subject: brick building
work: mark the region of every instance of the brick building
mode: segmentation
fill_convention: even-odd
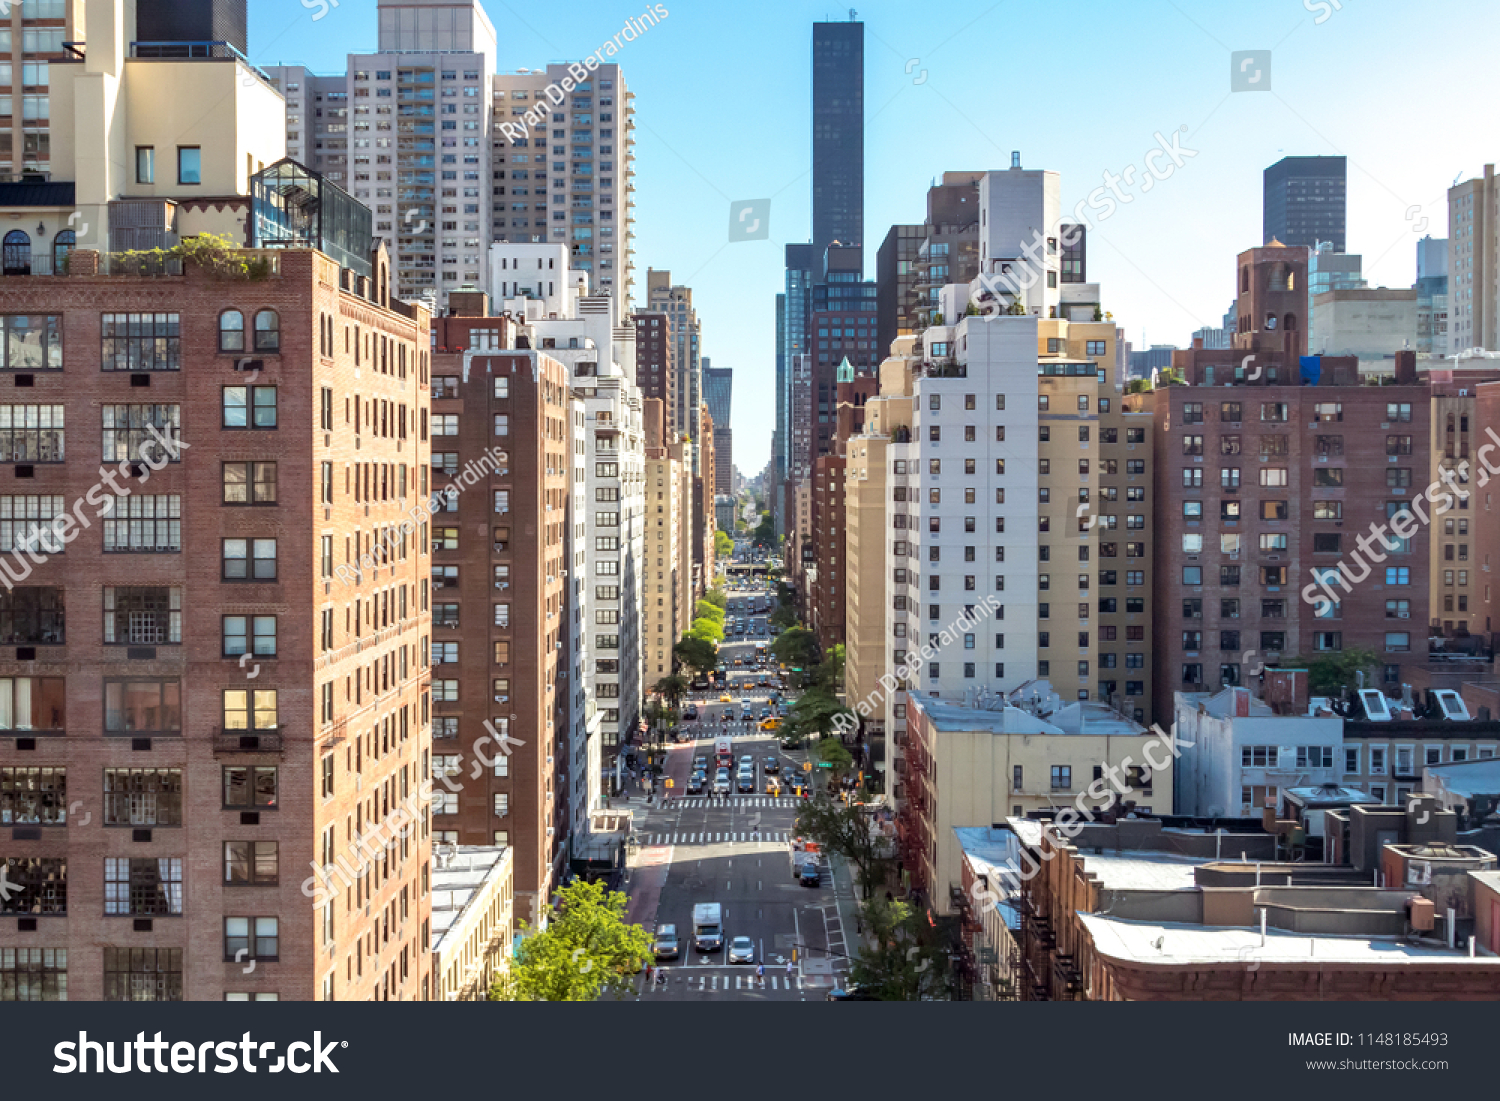
[[[1303,359],[1306,337],[1298,322],[1306,269],[1305,251],[1274,247],[1251,249],[1239,257],[1239,325],[1230,349],[1174,352],[1174,365],[1189,385],[1164,387],[1155,398],[1157,524],[1155,650],[1160,656],[1154,691],[1157,717],[1172,713],[1172,693],[1242,683],[1262,663],[1362,647],[1379,655],[1386,684],[1399,684],[1399,662],[1414,648],[1423,648],[1430,563],[1428,517],[1441,513],[1442,484],[1424,501],[1431,449],[1428,387],[1418,382],[1410,353],[1399,360],[1394,385],[1362,385],[1354,359]],[[1470,516],[1470,502],[1454,495],[1448,516]],[[1384,542],[1379,533],[1390,529],[1407,536]]]
[[[17,335],[3,372],[17,392],[5,407],[4,544],[19,568],[1,597],[10,649],[0,653],[0,797],[14,829],[4,856],[7,878],[23,887],[1,904],[0,948],[53,949],[70,1000],[412,1000],[430,995],[428,844],[424,829],[369,833],[424,819],[429,732],[428,522],[418,506],[427,465],[428,315],[390,297],[386,255],[337,262],[324,252],[296,247],[242,255],[255,265],[149,276],[101,274],[98,253],[74,252],[67,277],[21,276],[0,280],[0,312]],[[75,425],[73,448],[64,449],[64,423]],[[331,869],[326,879],[303,876],[307,867]]]
[[[677,397],[678,379],[673,366],[674,341],[671,325],[671,315],[665,311],[637,311],[633,316],[636,333],[636,380],[644,399],[655,399],[663,402],[665,409],[664,436],[669,441],[676,441],[684,431],[679,420]]]
[[[516,850],[514,878],[521,918],[535,920],[534,905],[549,896],[566,854],[570,784],[587,782],[568,773],[566,678],[558,676],[562,667],[570,482],[570,378],[566,366],[542,352],[518,348],[510,320],[488,316],[483,295],[454,293],[450,299],[454,315],[434,320],[432,451],[433,487],[460,486],[433,521],[434,772],[460,770],[461,792],[434,792],[433,823],[436,842],[458,845],[509,845]],[[503,737],[508,753],[499,752],[494,743]]]

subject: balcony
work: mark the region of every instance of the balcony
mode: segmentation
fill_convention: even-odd
[[[263,728],[253,732],[240,729],[216,728],[213,737],[213,751],[216,756],[243,754],[272,754],[281,755],[284,751],[284,741],[280,728]]]

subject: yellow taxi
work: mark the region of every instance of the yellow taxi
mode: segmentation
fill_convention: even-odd
[[[719,702],[724,703],[732,703],[733,701],[731,695],[726,692],[719,697]]]
[[[760,723],[760,729],[767,731],[773,731],[779,728],[781,724],[780,719],[774,717],[766,720]]]

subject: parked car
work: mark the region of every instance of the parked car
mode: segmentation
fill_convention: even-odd
[[[653,948],[653,953],[656,959],[678,959],[680,952],[680,948],[674,924],[663,924],[658,928],[655,942]]]

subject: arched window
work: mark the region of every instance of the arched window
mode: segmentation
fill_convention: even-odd
[[[219,325],[219,351],[230,352],[243,351],[245,347],[244,334],[244,319],[242,313],[236,310],[228,310],[221,313]]]
[[[1297,317],[1295,313],[1287,313],[1284,318],[1284,328],[1289,331],[1295,331],[1297,328]]]
[[[3,239],[3,258],[0,258],[0,268],[4,275],[29,275],[31,270],[31,239],[25,231],[17,229],[6,233]]]
[[[254,321],[255,343],[255,350],[259,352],[279,352],[279,317],[274,310],[262,310],[256,313]]]
[[[1277,319],[1273,312],[1272,314],[1267,314],[1265,321],[1265,330],[1275,330],[1277,326]]]
[[[54,236],[52,249],[53,269],[53,274],[66,274],[66,256],[76,245],[76,233],[72,230],[63,230]]]

